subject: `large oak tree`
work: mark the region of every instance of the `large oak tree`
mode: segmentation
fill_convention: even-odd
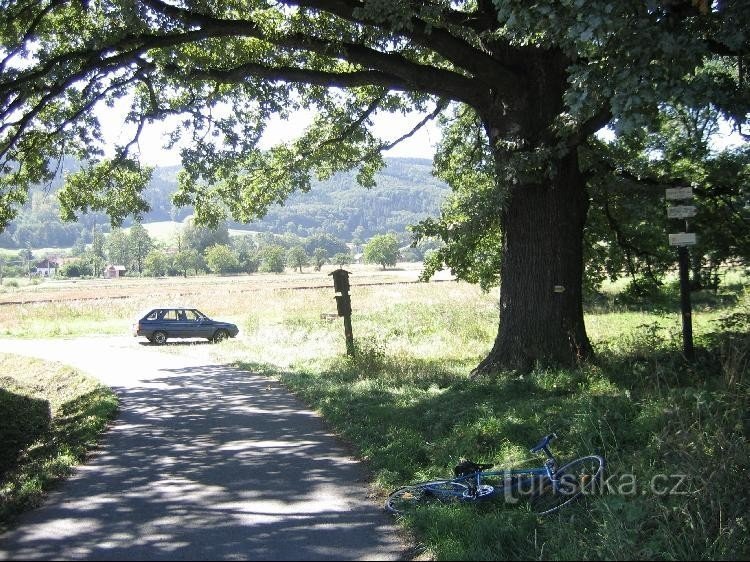
[[[211,224],[229,213],[236,219],[250,221],[295,191],[309,189],[312,174],[324,178],[344,169],[359,168],[359,180],[367,186],[383,162],[379,154],[413,131],[382,140],[371,131],[377,114],[421,112],[415,128],[440,115],[446,132],[435,164],[458,194],[440,220],[423,224],[421,233],[440,236],[450,243],[442,257],[468,278],[486,276],[488,267],[497,268],[501,286],[501,319],[496,343],[477,371],[524,366],[539,359],[570,363],[591,355],[582,312],[582,242],[589,201],[580,163],[581,149],[607,123],[623,130],[646,123],[661,103],[711,104],[739,125],[748,119],[747,62],[750,15],[746,0],[545,0],[473,0],[469,1],[341,0],[274,1],[252,0],[17,0],[2,2],[0,82],[0,227],[12,219],[30,184],[46,180],[63,154],[90,160],[85,175],[67,184],[60,197],[67,216],[92,209],[108,211],[115,222],[146,209],[140,194],[148,176],[136,163],[138,136],[147,122],[179,114],[185,122],[174,136],[188,135],[176,203],[194,205],[198,219]],[[96,107],[130,95],[133,138],[111,158],[103,158]],[[262,152],[257,145],[270,115],[286,116],[299,107],[317,110],[315,122],[299,140]],[[499,263],[490,258],[492,245],[501,247]]]

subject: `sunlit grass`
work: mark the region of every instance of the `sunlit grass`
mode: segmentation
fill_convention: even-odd
[[[529,513],[527,506],[495,502],[482,505],[429,509],[401,522],[417,534],[427,556],[441,560],[534,559],[703,559],[748,557],[748,500],[742,476],[748,469],[746,413],[749,404],[747,384],[747,328],[732,335],[721,332],[719,320],[731,313],[750,314],[750,301],[734,288],[733,298],[697,295],[714,304],[694,316],[698,361],[688,365],[681,356],[681,317],[674,309],[649,311],[647,301],[635,306],[614,302],[610,313],[597,308],[586,315],[589,333],[598,350],[598,362],[578,369],[538,369],[528,374],[504,373],[490,379],[470,380],[468,374],[489,347],[497,325],[495,297],[461,284],[453,286],[371,288],[358,295],[354,326],[358,355],[345,358],[340,323],[326,324],[298,315],[277,321],[275,330],[264,331],[262,318],[254,321],[258,343],[243,359],[241,349],[231,355],[246,369],[279,378],[305,401],[314,406],[371,467],[376,489],[382,494],[404,483],[449,476],[461,456],[512,468],[541,461],[527,450],[541,435],[554,430],[561,436],[554,447],[563,459],[596,452],[606,457],[614,490],[543,520]],[[651,483],[681,484],[674,494],[655,493]],[[288,353],[263,351],[260,339],[272,350],[282,346]],[[281,318],[304,303],[285,308]],[[633,480],[635,489],[622,486]]]
[[[0,460],[0,531],[10,524],[21,511],[38,505],[47,491],[60,479],[68,475],[73,467],[81,462],[96,443],[101,433],[114,417],[118,406],[117,399],[110,389],[68,367],[35,359],[0,353]]]

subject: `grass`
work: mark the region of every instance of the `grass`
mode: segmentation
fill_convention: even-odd
[[[509,467],[539,462],[527,449],[544,434],[555,430],[560,436],[554,449],[563,459],[596,452],[608,459],[607,484],[603,493],[545,520],[534,516],[526,506],[494,502],[481,505],[431,508],[399,521],[414,533],[425,557],[442,560],[537,559],[747,559],[750,554],[747,474],[750,463],[747,374],[750,364],[750,295],[738,285],[725,287],[725,294],[699,294],[694,324],[698,360],[690,365],[682,359],[677,306],[668,303],[649,313],[648,303],[612,302],[609,312],[598,305],[586,315],[590,334],[598,349],[598,361],[578,369],[537,369],[523,377],[508,372],[489,379],[472,381],[466,375],[486,351],[496,328],[494,299],[469,287],[389,289],[381,288],[358,294],[354,328],[358,352],[355,358],[342,357],[338,322],[331,333],[303,315],[289,316],[285,309],[278,314],[275,338],[265,319],[258,318],[247,348],[234,352],[243,368],[278,378],[320,412],[369,465],[379,496],[405,483],[449,476],[461,456]],[[339,355],[324,352],[338,343]],[[305,304],[296,301],[291,309],[305,310]],[[296,343],[292,354],[284,338]]]
[[[282,381],[325,419],[371,469],[373,491],[383,499],[389,490],[408,482],[448,476],[461,456],[509,467],[537,463],[539,458],[527,452],[540,436],[554,430],[560,436],[553,449],[564,459],[595,452],[607,458],[607,485],[602,495],[590,498],[549,518],[538,518],[524,505],[499,502],[424,510],[399,522],[412,532],[424,558],[444,560],[545,559],[750,559],[750,502],[746,477],[750,468],[748,372],[750,368],[750,300],[746,276],[730,280],[719,291],[693,294],[696,362],[687,364],[681,356],[679,301],[671,284],[654,300],[641,300],[612,290],[590,301],[586,311],[587,329],[597,351],[597,361],[577,369],[538,368],[526,375],[504,373],[473,381],[467,375],[489,349],[498,327],[497,295],[460,283],[352,287],[353,325],[358,355],[346,357],[341,320],[323,321],[319,314],[335,310],[332,289],[287,290],[268,287],[249,292],[216,289],[210,285],[191,297],[191,303],[213,315],[235,321],[241,328],[240,338],[211,348],[217,359]],[[148,304],[145,297],[137,295],[122,300],[0,308],[0,332],[22,334],[38,324],[38,333],[52,336],[55,322],[74,326],[70,331],[127,333],[130,316]],[[19,325],[7,330],[14,314]]]
[[[118,405],[115,395],[108,389],[80,373],[62,365],[8,354],[0,354],[0,532],[8,527],[22,511],[40,504],[46,493],[61,479],[69,474],[74,466],[83,462],[108,424],[115,416]]]
[[[701,381],[706,365],[690,373],[673,352],[664,356],[665,365],[649,358],[640,362],[629,359],[632,350],[625,347],[602,359],[603,366],[572,371],[539,370],[522,378],[507,376],[476,382],[466,380],[465,369],[438,361],[429,362],[391,356],[371,347],[354,360],[340,359],[306,371],[296,369],[281,378],[309,403],[315,404],[331,424],[367,458],[381,493],[404,483],[449,475],[461,456],[511,467],[539,461],[526,451],[543,434],[555,429],[561,437],[554,448],[564,459],[595,452],[607,457],[611,488],[604,494],[547,519],[538,519],[523,505],[490,504],[428,510],[402,522],[418,536],[431,557],[441,560],[533,559],[706,559],[746,557],[748,553],[746,472],[748,468],[746,434],[747,392],[742,386],[727,387],[720,372],[711,373],[711,380]],[[680,370],[684,380],[672,385],[666,379]]]

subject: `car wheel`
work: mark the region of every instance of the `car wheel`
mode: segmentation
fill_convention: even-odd
[[[229,334],[226,330],[220,329],[221,330],[217,330],[213,337],[213,341],[217,343],[225,340],[229,338]]]
[[[166,332],[158,331],[153,334],[151,341],[156,344],[159,345],[163,345],[167,340],[167,336]]]

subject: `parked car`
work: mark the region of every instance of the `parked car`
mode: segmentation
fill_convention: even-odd
[[[217,342],[238,335],[239,329],[235,324],[213,320],[198,310],[193,308],[176,307],[153,308],[139,318],[133,326],[134,336],[144,336],[151,342],[159,345],[164,344],[169,338],[206,338],[210,341]]]

